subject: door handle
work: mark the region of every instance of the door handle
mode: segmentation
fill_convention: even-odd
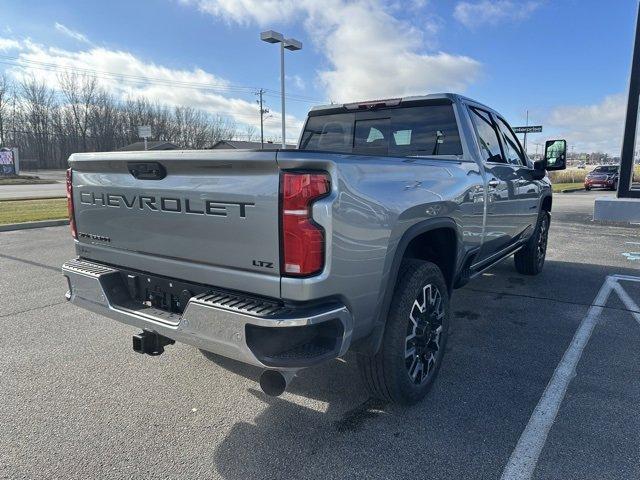
[[[492,179],[488,182],[488,186],[494,188],[498,186],[500,182],[496,179]]]
[[[166,169],[160,164],[156,162],[138,162],[134,163],[128,163],[128,169],[131,175],[140,180],[160,180],[166,177]]]

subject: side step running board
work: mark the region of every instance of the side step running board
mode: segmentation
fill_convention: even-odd
[[[509,256],[515,253],[524,246],[525,242],[519,240],[519,242],[506,248],[490,257],[484,260],[471,265],[468,265],[473,260],[467,260],[467,266],[463,270],[462,274],[456,281],[454,288],[459,288],[463,286],[471,280],[475,278],[485,271],[494,266]],[[476,256],[477,252],[472,255]]]

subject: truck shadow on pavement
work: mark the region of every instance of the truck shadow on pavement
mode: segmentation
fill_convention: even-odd
[[[498,478],[521,432],[564,351],[606,276],[613,274],[636,275],[638,270],[595,265],[549,261],[539,277],[518,276],[510,263],[505,262],[454,294],[451,332],[444,363],[431,391],[424,401],[412,407],[385,405],[368,397],[360,380],[354,355],[302,371],[281,398],[270,398],[261,393],[257,384],[249,393],[261,399],[265,405],[252,422],[237,422],[213,452],[217,473],[226,479],[321,478],[480,478]],[[207,354],[216,363],[245,377],[257,380],[260,370]],[[609,307],[623,312],[624,307],[614,302]]]

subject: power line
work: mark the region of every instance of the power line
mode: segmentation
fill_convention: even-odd
[[[132,81],[143,81],[150,83],[168,84],[172,86],[183,86],[213,89],[218,89],[226,91],[234,90],[241,91],[251,91],[253,87],[248,87],[234,86],[225,84],[188,82],[183,81],[162,79],[155,77],[110,72],[90,69],[53,63],[0,55],[5,61],[0,62],[15,66],[34,68],[50,71],[71,71],[77,73],[86,74],[104,79],[128,79]]]
[[[245,86],[222,83],[206,83],[187,81],[172,80],[146,76],[111,72],[64,65],[54,63],[32,60],[4,55],[0,55],[0,63],[23,68],[33,68],[42,70],[59,72],[64,71],[68,71],[87,75],[106,80],[113,80],[124,79],[134,83],[151,83],[161,85],[203,90],[233,92],[240,93],[251,93],[255,91],[256,87]],[[321,103],[323,102],[311,97],[299,95],[285,95],[289,100],[307,103]],[[279,92],[271,89],[264,89],[265,95],[274,96],[279,96]]]
[[[89,139],[104,139],[104,136],[94,135],[84,135],[76,133],[68,133],[52,132],[48,131],[40,132],[20,130],[12,130],[13,138],[19,134],[35,137],[56,137],[60,138],[65,137],[71,137],[76,140],[80,140],[84,138]],[[255,137],[252,135],[240,133],[233,133],[230,137],[230,139],[239,139],[243,138],[250,139]],[[128,132],[121,131],[116,132],[126,136]],[[132,136],[136,137],[138,136],[129,131]],[[277,138],[276,136],[272,136],[273,138]],[[115,137],[108,137],[113,139]]]
[[[255,113],[245,113],[241,112],[229,113],[222,111],[211,110],[193,107],[186,107],[188,108],[192,108],[207,115],[225,118],[232,120],[240,119],[242,121],[255,120]],[[65,101],[63,92],[53,92],[54,96],[58,98],[61,101]],[[276,121],[269,116],[263,120],[272,122]],[[170,106],[172,105],[162,104],[161,105],[168,108],[180,108]],[[15,110],[15,104],[16,98],[14,95],[13,100]],[[15,111],[12,117],[15,122]],[[158,112],[151,112],[152,115]],[[120,101],[118,105],[123,105]]]

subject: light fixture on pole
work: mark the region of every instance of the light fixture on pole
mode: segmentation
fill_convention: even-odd
[[[294,51],[302,49],[302,42],[292,38],[285,39],[283,34],[270,30],[269,31],[261,32],[260,36],[261,40],[270,43],[280,43],[280,63],[281,99],[282,132],[282,148],[286,149],[285,116],[285,81],[284,58],[284,49]]]

